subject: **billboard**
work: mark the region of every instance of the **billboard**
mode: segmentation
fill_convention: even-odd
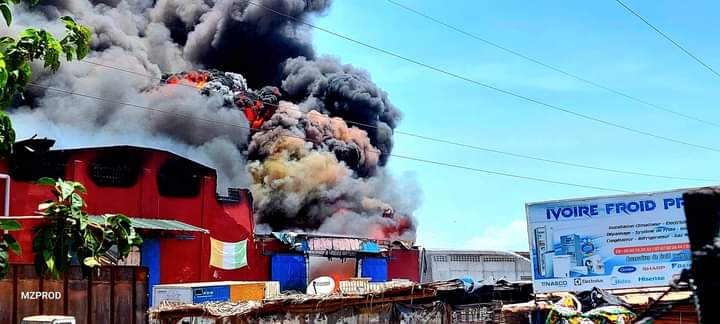
[[[533,269],[533,284],[535,292],[582,291],[596,287],[607,289],[665,286],[685,268],[690,268],[690,252],[684,213],[682,195],[687,189],[674,191],[532,203],[526,204],[526,209],[530,250]]]

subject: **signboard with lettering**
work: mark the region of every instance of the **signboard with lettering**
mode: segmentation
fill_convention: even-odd
[[[596,287],[607,289],[665,286],[685,268],[690,268],[690,253],[684,214],[682,195],[686,190],[675,191],[533,203],[526,204],[526,209],[531,256],[533,268],[533,284],[535,292],[582,291]]]

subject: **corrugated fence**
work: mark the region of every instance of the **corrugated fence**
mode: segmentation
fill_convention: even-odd
[[[72,267],[60,280],[38,277],[33,265],[12,264],[8,275],[0,281],[0,323],[18,323],[23,317],[42,314],[47,315],[67,315],[75,317],[78,324],[83,323],[91,324],[100,323],[136,324],[147,323],[146,311],[148,306],[148,275],[147,268],[127,266],[105,267],[94,269],[90,277],[83,279],[80,267]]]

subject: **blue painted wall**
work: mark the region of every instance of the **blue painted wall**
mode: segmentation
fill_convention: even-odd
[[[293,254],[279,253],[273,255],[271,261],[271,277],[273,281],[279,281],[281,291],[293,290],[303,292],[305,292],[308,285],[307,276],[306,260],[304,254]]]
[[[149,277],[148,279],[149,301],[148,305],[153,305],[153,286],[159,284],[160,274],[160,239],[144,238],[143,243],[140,248],[141,250],[141,265],[149,268],[148,273]]]
[[[370,282],[383,282],[387,281],[387,259],[382,257],[363,257],[362,260],[361,273],[362,277],[367,278],[371,278]]]

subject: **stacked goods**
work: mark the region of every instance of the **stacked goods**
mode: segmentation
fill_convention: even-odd
[[[373,294],[380,294],[393,289],[410,287],[414,285],[413,281],[402,279],[395,279],[385,282],[370,282],[370,278],[351,278],[348,280],[340,281],[340,293],[347,295],[362,295],[370,293]]]
[[[340,293],[347,295],[362,295],[366,294],[370,291],[369,284],[370,278],[351,278],[349,279],[340,281]]]
[[[279,295],[279,282],[257,282],[235,281],[222,281],[220,282],[207,282],[157,285],[153,287],[153,307],[156,307],[165,302],[187,304],[195,304],[218,301],[231,301],[235,302],[246,301],[261,301],[261,300],[275,297]]]

